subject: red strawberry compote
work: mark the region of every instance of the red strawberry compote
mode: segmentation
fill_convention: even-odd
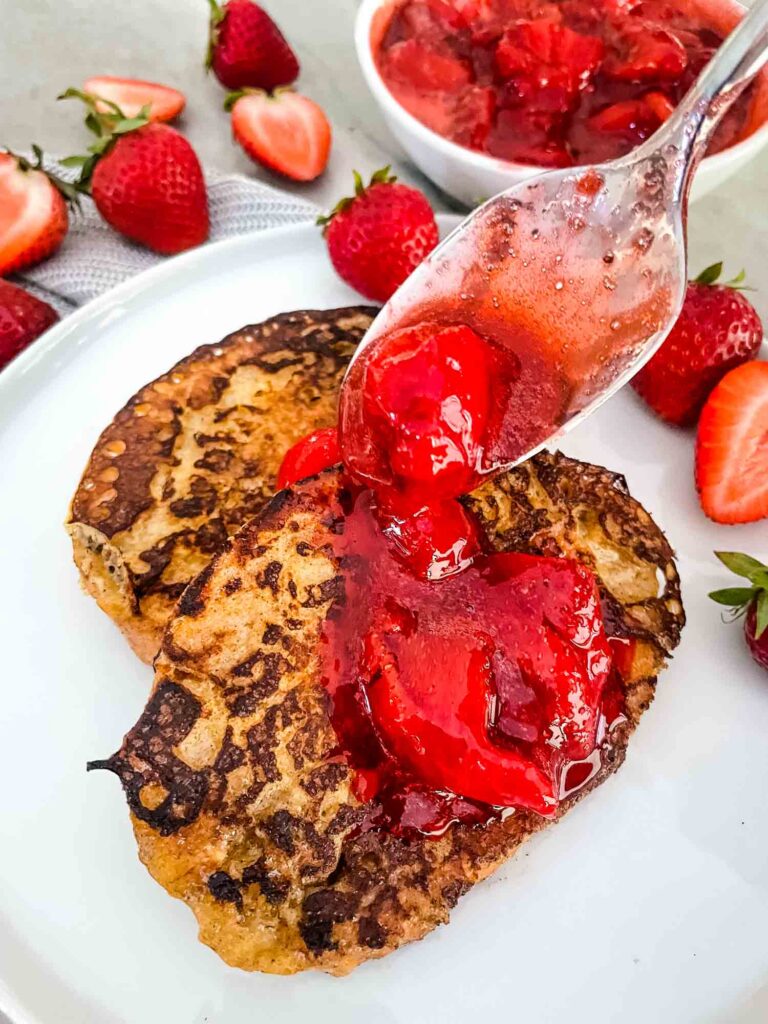
[[[516,808],[553,816],[563,798],[587,783],[601,767],[601,748],[623,712],[622,688],[602,616],[598,584],[590,568],[569,559],[493,552],[463,496],[550,431],[562,414],[565,398],[549,365],[522,327],[509,324],[506,336],[492,340],[466,324],[450,323],[450,312],[442,309],[440,318],[384,333],[363,351],[344,383],[340,404],[339,450],[344,464],[344,521],[335,539],[335,553],[344,569],[345,592],[325,622],[322,647],[332,720],[339,739],[339,752],[355,769],[355,791],[370,807],[365,827],[384,827],[398,834],[440,835],[454,821],[475,824]],[[282,483],[290,483],[316,455],[316,438],[309,437],[306,452],[293,448],[281,472]],[[327,444],[333,462],[338,449]]]
[[[677,5],[658,0],[404,0],[396,5],[376,52],[378,68],[390,91],[404,108],[437,133],[459,144],[509,161],[547,166],[564,166],[603,161],[624,154],[652,134],[666,120],[723,39],[717,31]],[[713,143],[714,151],[733,144],[744,126],[746,105],[742,101],[727,115]]]

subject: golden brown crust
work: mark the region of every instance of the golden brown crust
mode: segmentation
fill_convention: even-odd
[[[441,839],[406,841],[380,831],[355,832],[366,811],[352,795],[347,764],[331,755],[336,742],[319,671],[318,637],[323,622],[344,584],[331,541],[342,522],[338,476],[332,470],[295,491],[279,494],[185,591],[157,661],[155,686],[144,714],[114,758],[99,764],[119,774],[131,808],[141,859],[167,891],[188,903],[198,918],[201,939],[234,967],[288,974],[313,967],[342,975],[367,959],[382,956],[445,922],[458,897],[491,872],[546,821],[525,811],[483,827],[453,826]],[[684,618],[672,552],[661,532],[614,474],[556,455],[540,455],[469,497],[495,548],[560,553],[591,563],[599,574],[614,629],[637,637],[637,649],[627,681],[628,719],[605,742],[602,767],[578,798],[605,779],[622,762],[629,734],[652,699],[656,677],[677,642]],[[564,800],[562,814],[575,802],[576,796]]]
[[[276,475],[284,452],[309,431],[335,424],[338,387],[350,357],[377,312],[365,306],[335,310],[288,313],[236,332],[218,344],[201,347],[133,397],[100,436],[73,500],[68,525],[83,586],[123,631],[139,656],[150,662],[158,650],[163,630],[183,589],[221,547],[274,493]]]

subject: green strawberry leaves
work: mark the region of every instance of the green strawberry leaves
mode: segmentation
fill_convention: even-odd
[[[742,269],[735,277],[728,281],[721,282],[719,280],[723,270],[723,262],[719,261],[704,269],[693,281],[693,283],[708,286],[718,283],[724,287],[728,287],[737,291],[753,291],[754,289],[744,284],[746,277],[746,272]]]
[[[137,116],[128,118],[117,104],[104,98],[69,87],[58,99],[78,99],[84,103],[88,111],[85,118],[85,125],[96,137],[96,141],[88,148],[87,155],[66,157],[61,162],[62,166],[80,169],[80,175],[74,187],[78,193],[89,194],[93,172],[100,158],[106,154],[120,137],[144,127],[150,123],[150,107],[144,105]]]
[[[738,608],[749,604],[759,591],[755,588],[735,588],[726,588],[712,592],[708,595],[714,602],[724,605]]]
[[[768,566],[749,555],[736,552],[714,552],[719,560],[734,574],[748,580],[751,586],[726,588],[711,592],[709,596],[715,603],[731,607],[734,619],[743,615],[754,605],[756,613],[755,639],[759,639],[768,627]]]
[[[353,172],[355,191],[354,196],[341,199],[328,215],[319,216],[316,221],[317,225],[326,229],[335,216],[343,212],[351,206],[355,199],[362,196],[368,188],[380,184],[393,184],[397,181],[397,177],[391,174],[391,164],[374,172],[367,186],[358,170]]]
[[[756,621],[755,638],[759,639],[768,627],[768,591],[764,590],[758,595],[756,610]]]
[[[694,283],[705,285],[710,285],[715,283],[719,278],[722,272],[724,262],[720,261],[706,268],[694,279]]]

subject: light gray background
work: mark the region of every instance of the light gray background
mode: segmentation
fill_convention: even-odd
[[[230,138],[228,118],[221,107],[225,92],[201,67],[206,44],[208,9],[206,0],[132,0],[124,4],[108,0],[0,0],[0,144],[22,150],[35,141],[52,154],[82,153],[87,140],[78,103],[55,103],[56,94],[94,74],[114,74],[158,80],[182,89],[189,103],[179,127],[187,134],[205,165],[249,174],[283,186],[327,207],[348,191],[353,167],[366,174],[391,161],[404,179],[426,186],[422,177],[401,158],[370,97],[356,62],[351,34],[358,0],[264,0],[303,61],[300,88],[324,107],[334,126],[334,150],[329,168],[322,180],[309,186],[291,185],[254,166]],[[766,322],[768,315],[768,149],[746,171],[692,208],[690,222],[693,271],[722,257],[733,274],[744,266],[759,291],[752,297]],[[727,1024],[761,1024],[768,1019],[768,987],[749,1005],[736,1009]],[[436,206],[448,208],[435,191],[425,186]]]

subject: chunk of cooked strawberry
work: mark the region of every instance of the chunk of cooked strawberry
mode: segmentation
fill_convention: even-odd
[[[615,50],[608,55],[602,65],[603,72],[609,77],[621,81],[640,82],[650,80],[677,81],[686,70],[688,58],[685,48],[672,32],[652,24],[633,24],[625,22],[617,34]]]
[[[414,512],[404,511],[403,501],[393,494],[391,504],[385,494],[378,510],[379,523],[395,554],[419,576],[434,581],[444,579],[468,568],[481,549],[477,522],[458,501],[451,500],[421,507]]]
[[[490,87],[475,86],[463,91],[458,95],[452,113],[452,138],[459,144],[482,150],[487,142],[493,123],[496,106],[496,92]]]
[[[559,85],[572,97],[585,87],[598,68],[604,55],[602,39],[577,33],[548,19],[537,19],[514,25],[503,37],[496,50],[496,62],[499,73],[506,78],[521,76],[530,79],[537,89],[545,89],[553,84]]]
[[[675,109],[675,105],[671,99],[661,91],[653,91],[646,94],[643,98],[645,102],[659,119],[660,123],[664,122],[671,116]]]
[[[627,100],[610,105],[592,116],[588,122],[592,129],[607,133],[623,135],[635,142],[641,141],[653,134],[662,122],[651,105],[646,102],[645,98],[634,100]]]
[[[493,128],[486,145],[488,153],[501,159],[526,164],[553,167],[565,167],[574,164],[571,155],[562,142],[551,136],[559,121],[558,115],[529,108],[499,109]]]
[[[303,479],[316,475],[340,461],[340,453],[337,427],[317,429],[301,439],[286,452],[279,471],[277,483],[279,490],[288,487]]]
[[[470,489],[476,481],[484,433],[490,412],[488,344],[469,327],[425,323],[397,331],[379,340],[367,365],[361,393],[343,392],[341,407],[341,445],[347,470],[363,482],[393,485],[402,491],[413,488],[429,494],[431,500],[458,496]]]
[[[405,84],[419,91],[454,92],[471,81],[471,71],[463,61],[440,53],[425,46],[413,39],[409,39],[395,44],[387,50],[384,59],[388,74]]]
[[[450,27],[456,29],[466,29],[491,16],[493,9],[493,0],[426,0],[427,4],[434,14]]]

